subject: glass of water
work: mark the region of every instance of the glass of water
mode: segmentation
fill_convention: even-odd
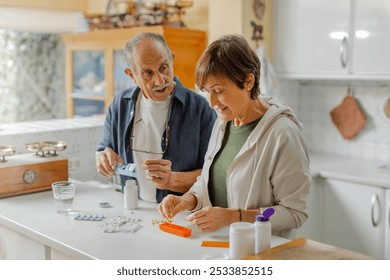
[[[55,202],[56,209],[58,213],[65,213],[71,211],[73,204],[74,197],[75,193],[75,185],[73,182],[67,181],[60,181],[56,182],[52,182],[52,189],[53,195]]]

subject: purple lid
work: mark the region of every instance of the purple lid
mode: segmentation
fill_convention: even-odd
[[[267,208],[263,213],[263,214],[256,215],[256,221],[264,222],[269,221],[269,217],[273,215],[275,211],[274,208]]]

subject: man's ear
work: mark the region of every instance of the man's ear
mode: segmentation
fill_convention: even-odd
[[[135,77],[133,71],[132,72],[129,68],[125,68],[124,71],[125,75],[129,76],[132,80],[135,84],[136,82]]]
[[[133,74],[133,73],[129,68],[125,68],[124,71],[124,73],[132,79],[134,79]]]

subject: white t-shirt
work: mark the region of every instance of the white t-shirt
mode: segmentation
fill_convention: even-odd
[[[172,94],[167,100],[161,101],[153,101],[146,98],[140,92],[136,106],[136,112],[134,120],[133,133],[134,138],[133,141],[133,155],[136,166],[136,171],[138,175],[137,179],[139,188],[139,195],[142,200],[152,202],[156,202],[156,187],[150,180],[146,178],[146,173],[142,166],[144,161],[148,159],[161,159],[162,157],[161,141],[164,130],[165,130],[169,107],[172,98]],[[135,151],[134,150],[155,152],[160,154],[153,154]]]

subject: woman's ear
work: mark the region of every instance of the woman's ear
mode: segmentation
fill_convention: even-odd
[[[248,74],[244,83],[244,87],[246,91],[250,92],[252,89],[254,84],[255,78],[253,74],[251,73],[249,74]]]

